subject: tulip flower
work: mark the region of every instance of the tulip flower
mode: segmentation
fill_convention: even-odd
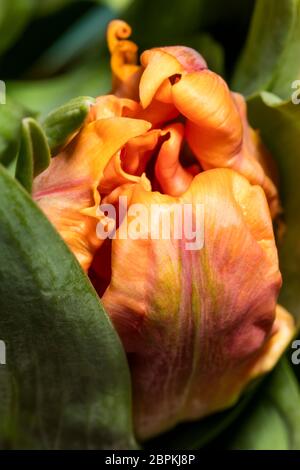
[[[35,179],[33,196],[73,252],[93,283],[122,341],[127,354],[132,378],[134,423],[137,437],[146,439],[171,428],[180,422],[199,419],[233,405],[252,381],[270,370],[278,360],[294,333],[294,323],[290,314],[277,304],[281,281],[272,222],[281,209],[271,160],[256,131],[249,126],[245,101],[241,95],[231,92],[223,79],[209,69],[202,56],[188,47],[178,46],[155,48],[144,52],[138,66],[136,45],[129,40],[130,28],[126,23],[116,20],[109,25],[108,38],[113,76],[113,93],[97,99],[83,125],[51,162],[50,167]],[[189,232],[178,233],[180,223],[175,210],[190,207],[185,218],[191,229],[202,221],[203,243],[195,249],[188,249]],[[116,222],[104,212],[109,206],[126,213]],[[168,236],[163,236],[162,215],[170,220]],[[120,236],[130,225],[135,224],[135,236]],[[113,221],[113,237],[99,237],[99,231],[110,233]],[[149,223],[149,214],[155,217],[155,227]]]

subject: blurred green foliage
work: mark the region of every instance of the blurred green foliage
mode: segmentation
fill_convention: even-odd
[[[292,81],[300,77],[300,0],[286,0],[282,1],[266,0],[259,0],[257,5],[245,47],[236,67],[232,82],[232,86],[240,91],[245,95],[250,95],[258,91],[267,90],[276,94],[281,98],[286,99],[290,98]]]

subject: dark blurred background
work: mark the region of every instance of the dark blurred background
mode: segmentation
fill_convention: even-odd
[[[235,1],[203,0],[61,0],[1,0],[0,7],[0,79],[7,81],[8,95],[33,109],[44,113],[74,96],[83,95],[96,95],[108,91],[110,83],[109,59],[106,47],[105,34],[107,23],[113,18],[119,17],[128,21],[133,28],[133,40],[137,42],[141,51],[150,47],[171,44],[181,44],[193,47],[204,55],[210,67],[228,79],[231,75],[233,67],[245,41],[255,0]]]

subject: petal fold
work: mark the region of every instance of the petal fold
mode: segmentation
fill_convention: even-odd
[[[141,63],[145,69],[141,77],[140,86],[140,99],[143,107],[146,108],[150,103],[156,93],[166,80],[177,74],[188,73],[203,70],[207,68],[207,64],[201,55],[191,48],[182,46],[169,46],[167,47],[155,48],[145,51],[141,56]],[[171,93],[171,87],[167,80],[165,84]],[[162,99],[162,101],[170,101],[167,99]]]
[[[85,270],[89,268],[94,254],[102,242],[96,237],[97,211],[100,200],[101,187],[98,187],[105,168],[112,157],[125,145],[128,140],[144,133],[150,128],[151,124],[145,121],[122,117],[102,119],[87,124],[59,155],[53,158],[48,169],[37,177],[34,182],[33,197],[67,243]],[[122,175],[119,176],[123,182]]]
[[[174,104],[179,111],[187,118],[186,135],[189,144],[191,148],[203,167],[207,164],[211,167],[220,167],[224,166],[224,162],[234,158],[237,153],[240,149],[242,144],[242,125],[238,111],[227,86],[223,79],[216,74],[208,70],[204,70],[200,72],[194,72],[181,77],[179,81],[173,85],[172,90]]]
[[[193,176],[186,170],[182,166],[179,159],[180,155],[180,152],[184,136],[184,126],[180,123],[175,123],[164,128],[164,131],[169,134],[169,137],[162,145],[158,155],[155,167],[155,174],[157,179],[164,194],[168,194],[172,196],[179,196],[187,190],[193,179]]]

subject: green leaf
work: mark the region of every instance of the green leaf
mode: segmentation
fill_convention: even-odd
[[[52,154],[55,154],[68,140],[71,135],[81,127],[88,114],[91,106],[95,101],[93,98],[87,97],[79,97],[71,100],[66,104],[51,112],[42,123],[45,133],[47,137]]]
[[[18,106],[11,103],[0,105],[0,163],[6,166],[10,164],[15,158],[17,154],[19,148],[21,131],[21,123],[22,119],[26,114],[26,112]]]
[[[225,447],[230,449],[253,450],[300,450],[300,393],[299,386],[287,358],[283,358],[269,378],[268,378],[252,403],[243,415],[227,433],[228,440],[225,435]]]
[[[10,177],[4,168],[0,166],[0,247],[0,339],[5,342],[7,365],[0,367],[0,397],[4,400],[4,404],[0,402],[0,448],[57,449],[135,448],[135,444],[132,432],[130,378],[126,359],[121,343],[88,279],[61,238],[30,197],[15,180]]]
[[[33,156],[33,152],[31,139],[30,132],[23,119],[21,134],[21,141],[19,153],[17,159],[16,167],[15,172],[15,177],[29,193],[31,193],[33,180],[33,169],[34,165]]]
[[[273,91],[283,99],[287,99],[291,93],[291,83],[300,76],[300,0],[257,0],[249,34],[246,44],[239,61],[232,82],[232,88],[248,96],[256,92],[264,90]]]
[[[33,171],[33,176],[35,177],[45,170],[49,166],[50,162],[50,152],[49,147],[46,136],[41,126],[35,119],[31,118],[27,118],[23,120],[23,126],[26,130],[28,139],[30,138],[32,150],[34,166]]]
[[[275,94],[279,95],[282,99],[289,99],[291,95],[291,86],[294,80],[300,79],[300,2],[299,0],[295,2],[293,27],[291,29],[288,41],[275,73],[269,89]]]
[[[33,178],[35,177],[48,167],[50,160],[50,152],[47,140],[42,128],[36,120],[32,118],[24,118],[22,121],[22,133],[21,144],[17,162],[16,172],[15,176],[27,191],[31,193]]]
[[[299,237],[300,229],[300,220],[299,216],[300,200],[299,182],[300,166],[300,105],[296,105],[291,102],[283,101],[274,95],[267,92],[263,92],[251,98],[248,102],[248,109],[250,121],[254,127],[259,129],[263,140],[275,159],[279,169],[280,179],[280,192],[285,213],[286,232],[282,242],[279,246],[280,258],[280,267],[283,274],[283,287],[281,293],[280,302],[294,314],[299,325],[300,321],[300,241]]]

